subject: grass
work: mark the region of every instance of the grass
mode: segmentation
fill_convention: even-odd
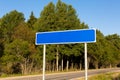
[[[12,77],[18,76],[22,76],[22,74],[7,74],[3,73],[0,77],[1,78]]]
[[[112,77],[110,75],[106,74],[101,74],[103,75],[94,76],[96,77],[92,77],[88,80],[112,80]]]
[[[114,73],[116,72],[112,73],[101,74],[89,77],[88,80],[120,80],[120,72],[118,73],[119,72]],[[82,79],[78,79],[80,80],[84,80],[84,78],[80,78]]]

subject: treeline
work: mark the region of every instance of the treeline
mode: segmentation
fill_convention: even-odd
[[[35,33],[37,32],[52,31],[64,30],[81,29],[85,29],[89,28],[88,25],[83,22],[80,21],[74,8],[70,5],[66,4],[60,0],[57,0],[59,1],[55,4],[54,5],[51,1],[48,5],[46,5],[40,14],[40,17],[38,18],[35,17],[33,12],[31,12],[30,18],[26,21],[25,22],[24,14],[15,10],[12,11],[6,14],[1,18],[0,19],[0,74],[28,74],[36,72],[41,72],[42,70],[42,65],[43,47],[42,45],[38,46],[35,45]],[[89,43],[88,46],[88,68],[90,69],[94,69],[110,67],[115,67],[120,66],[120,36],[116,34],[105,36],[98,29],[97,32],[97,42],[95,43]],[[78,70],[84,69],[84,44],[62,44],[58,45],[47,45],[46,60],[46,70],[49,71],[60,71],[67,70],[72,69],[70,70],[75,70],[80,69]]]

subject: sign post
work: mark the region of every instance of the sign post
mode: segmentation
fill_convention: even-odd
[[[63,44],[78,43],[84,43],[85,45],[85,80],[87,80],[87,43],[91,43],[96,42],[96,29],[82,29],[78,30],[71,30],[61,31],[47,32],[40,32],[36,33],[36,45],[44,45],[43,52],[43,80],[45,80],[45,58],[46,48],[46,44]]]
[[[45,59],[46,51],[46,45],[44,45],[43,48],[43,80],[45,80],[45,67],[46,57]]]
[[[87,69],[88,69],[87,62],[87,43],[83,43],[85,44],[85,55],[84,53],[85,59],[84,57],[85,61],[85,80],[87,80],[87,72],[88,74]]]

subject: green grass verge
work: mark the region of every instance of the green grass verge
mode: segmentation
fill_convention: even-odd
[[[119,72],[116,72],[112,73],[100,74],[93,76],[91,76],[87,79],[90,80],[120,80],[120,72],[118,73]],[[80,79],[78,80],[84,80],[84,78]]]

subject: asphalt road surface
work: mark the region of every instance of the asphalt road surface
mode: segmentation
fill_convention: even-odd
[[[84,77],[84,71],[77,71],[73,72],[68,72],[60,73],[46,74],[45,79],[46,80],[75,80],[77,78]],[[30,76],[26,76],[14,77],[4,78],[0,78],[0,80],[42,80],[42,75],[34,75]],[[93,70],[89,70],[88,72],[88,76],[89,76],[102,73],[113,72],[120,72],[120,68],[113,68],[111,69],[107,69]]]

